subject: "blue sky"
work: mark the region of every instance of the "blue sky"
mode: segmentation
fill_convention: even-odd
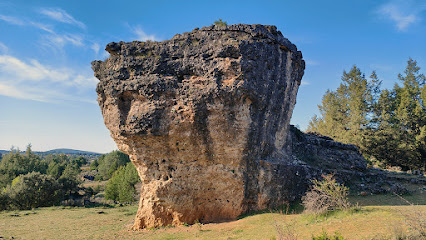
[[[90,61],[104,59],[108,56],[104,50],[106,44],[113,41],[153,40],[158,41],[169,39],[176,34],[190,31],[195,28],[211,25],[215,20],[222,18],[230,24],[243,23],[276,25],[281,32],[301,50],[307,65],[291,122],[305,129],[311,117],[318,112],[317,106],[327,89],[337,89],[343,70],[349,70],[355,63],[368,76],[375,69],[385,88],[390,88],[395,84],[397,73],[402,73],[409,57],[416,59],[424,74],[426,66],[426,0],[404,0],[310,1],[306,0],[292,1],[220,1],[164,1],[122,1],[76,0],[71,1],[45,0],[0,0],[0,149],[9,149],[12,145],[23,150],[28,143],[32,144],[34,150],[47,150],[55,148],[70,148],[100,152],[108,152],[117,148],[104,124],[96,99],[95,87],[97,82],[90,68]]]

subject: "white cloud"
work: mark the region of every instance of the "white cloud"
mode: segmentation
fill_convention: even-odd
[[[69,14],[64,10],[59,8],[46,8],[40,10],[40,13],[50,18],[59,22],[65,23],[77,26],[83,29],[86,29],[86,25],[82,22],[77,20]]]
[[[60,54],[64,54],[63,49],[68,44],[79,47],[84,47],[85,45],[83,35],[74,33],[58,33],[54,31],[52,25],[33,21],[29,19],[13,17],[13,16],[0,15],[0,19],[14,25],[34,27],[49,33],[41,35],[41,39],[40,41],[42,46],[46,47],[46,50],[56,52],[57,54],[58,50]],[[85,28],[84,24],[76,20],[71,16],[61,9],[44,9],[39,12],[50,17],[57,21],[63,22],[76,25]]]
[[[13,25],[24,26],[30,26],[35,27],[48,32],[51,33],[53,33],[53,31],[50,25],[43,24],[38,22],[30,21],[12,16],[0,15],[0,20],[2,20],[8,23]]]
[[[302,79],[301,84],[301,86],[305,86],[310,85],[310,82],[307,81]]]
[[[68,42],[72,44],[72,45],[79,46],[84,46],[83,39],[81,36],[74,34],[65,34],[67,35],[63,35],[62,38],[66,41],[64,42]]]
[[[38,93],[32,89],[27,89],[25,90],[16,88],[15,86],[7,85],[1,82],[0,83],[0,95],[21,99],[27,99],[31,100],[44,102],[48,102],[47,98],[43,95],[46,95],[39,92],[41,91],[38,91]]]
[[[136,27],[131,28],[132,32],[136,35],[137,40],[142,41],[148,41],[146,40],[154,41],[158,41],[159,39],[154,35],[148,35],[145,31],[144,32],[140,26],[136,26]]]
[[[87,87],[95,87],[98,81],[94,76],[88,77],[89,76],[77,75],[71,80],[73,81],[69,82],[73,85],[75,85]]]
[[[81,35],[73,34],[66,34],[62,35],[54,33],[54,34],[47,35],[43,36],[42,41],[41,39],[41,44],[47,47],[51,52],[52,48],[62,51],[64,47],[68,44],[79,47],[83,47],[84,45],[84,40],[82,36]]]
[[[25,21],[19,18],[11,16],[1,15],[0,16],[0,20],[2,20],[10,24],[15,25],[23,26],[25,25]]]
[[[51,26],[49,25],[44,24],[36,22],[31,22],[33,21],[29,22],[30,25],[45,31],[53,34],[54,32]]]
[[[29,64],[16,58],[8,55],[0,55],[0,73],[2,77],[14,78],[17,80],[26,80],[37,81],[46,80],[54,82],[59,81],[63,81],[68,78],[61,70],[53,70],[46,67],[41,64],[35,60],[30,60]]]
[[[0,53],[7,53],[9,49],[8,48],[4,43],[0,42]]]
[[[97,56],[100,50],[100,45],[97,43],[93,43],[90,48],[94,51]]]
[[[392,0],[387,3],[380,6],[377,13],[380,17],[384,19],[389,20],[394,23],[398,31],[404,31],[408,29],[412,25],[416,23],[421,21],[420,13],[426,10],[426,5],[420,3],[420,1],[410,0],[403,1],[399,0]]]
[[[306,65],[311,66],[317,66],[321,64],[317,61],[306,59],[305,60]]]
[[[83,71],[78,71],[64,67],[56,68],[42,64],[35,60],[24,61],[9,55],[0,55],[0,95],[23,99],[27,99],[37,101],[49,102],[66,101],[81,101],[94,103],[94,100],[88,100],[83,96],[79,96],[78,93],[87,90],[91,90],[95,88],[97,81],[93,76],[82,74]],[[67,92],[73,92],[72,95]],[[85,71],[88,73],[91,71]]]
[[[380,13],[382,16],[391,20],[396,24],[397,29],[401,31],[406,30],[408,26],[417,21],[418,21],[418,17],[414,14],[411,14],[407,15],[402,13],[400,9],[396,6],[391,4],[388,4],[380,8]]]

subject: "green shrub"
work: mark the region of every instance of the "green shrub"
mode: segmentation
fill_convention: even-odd
[[[88,164],[86,163],[88,162],[87,159],[85,157],[80,156],[74,159],[73,160],[72,162],[78,166],[79,169],[82,165]]]
[[[218,19],[220,20],[214,21],[214,25],[222,25],[226,26],[227,24],[227,22],[222,20],[223,19]]]
[[[41,174],[38,172],[33,172],[28,174],[19,176],[17,181],[14,181],[14,185],[10,185],[6,188],[5,193],[9,199],[9,204],[11,208],[22,209],[30,209],[38,207],[55,205],[60,203],[61,197],[61,187],[59,183],[52,177],[48,175]]]
[[[97,169],[99,165],[98,161],[96,158],[90,165],[90,170],[97,170]]]
[[[9,208],[9,204],[10,200],[8,196],[5,192],[6,191],[4,191],[0,189],[0,211],[7,210]]]
[[[113,175],[111,179],[107,183],[105,191],[105,198],[121,202],[134,202],[135,198],[134,196],[136,192],[134,185],[139,181],[139,177],[136,169],[132,163],[127,163],[126,167],[121,166]]]
[[[325,231],[323,231],[320,235],[316,236],[312,236],[312,240],[344,240],[344,239],[341,235],[340,233],[336,232],[335,231],[334,235],[329,236],[327,232]]]
[[[60,189],[61,199],[64,200],[68,198],[73,195],[77,195],[77,193],[79,189],[78,184],[79,186],[79,181],[75,178],[77,177],[70,176],[66,176],[62,175],[57,181],[59,185]]]
[[[47,170],[47,174],[57,179],[61,176],[65,168],[65,165],[63,164],[58,163],[54,161],[53,161],[49,163]]]
[[[323,180],[312,180],[313,184],[310,189],[302,199],[302,203],[307,213],[320,214],[335,210],[343,210],[349,208],[350,204],[347,198],[349,191],[347,187],[336,182],[333,175],[323,175]]]

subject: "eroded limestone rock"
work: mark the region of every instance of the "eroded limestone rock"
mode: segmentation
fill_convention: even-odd
[[[151,42],[109,43],[105,49],[112,55],[104,61],[94,61],[92,65],[96,76],[100,81],[97,88],[98,100],[106,125],[120,150],[130,155],[142,181],[141,199],[134,227],[139,228],[164,226],[170,224],[192,223],[196,221],[207,222],[234,219],[239,215],[248,211],[272,207],[297,198],[305,191],[308,179],[319,172],[292,153],[295,142],[293,134],[289,134],[289,124],[305,65],[300,51],[273,26],[239,24],[227,26],[212,26],[194,30],[161,42]]]

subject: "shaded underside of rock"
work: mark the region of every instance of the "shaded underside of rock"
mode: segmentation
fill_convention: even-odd
[[[194,30],[161,42],[151,42],[109,43],[105,49],[112,55],[104,61],[94,61],[92,65],[96,76],[100,81],[97,87],[98,99],[106,125],[120,150],[128,154],[136,167],[142,182],[141,198],[134,228],[154,227],[175,224],[218,221],[232,219],[249,211],[271,207],[296,199],[305,191],[309,178],[319,173],[293,153],[295,134],[289,134],[289,123],[296,100],[296,94],[302,78],[305,66],[301,53],[273,26],[239,24],[226,26],[213,26]],[[314,147],[308,151],[318,152]]]

